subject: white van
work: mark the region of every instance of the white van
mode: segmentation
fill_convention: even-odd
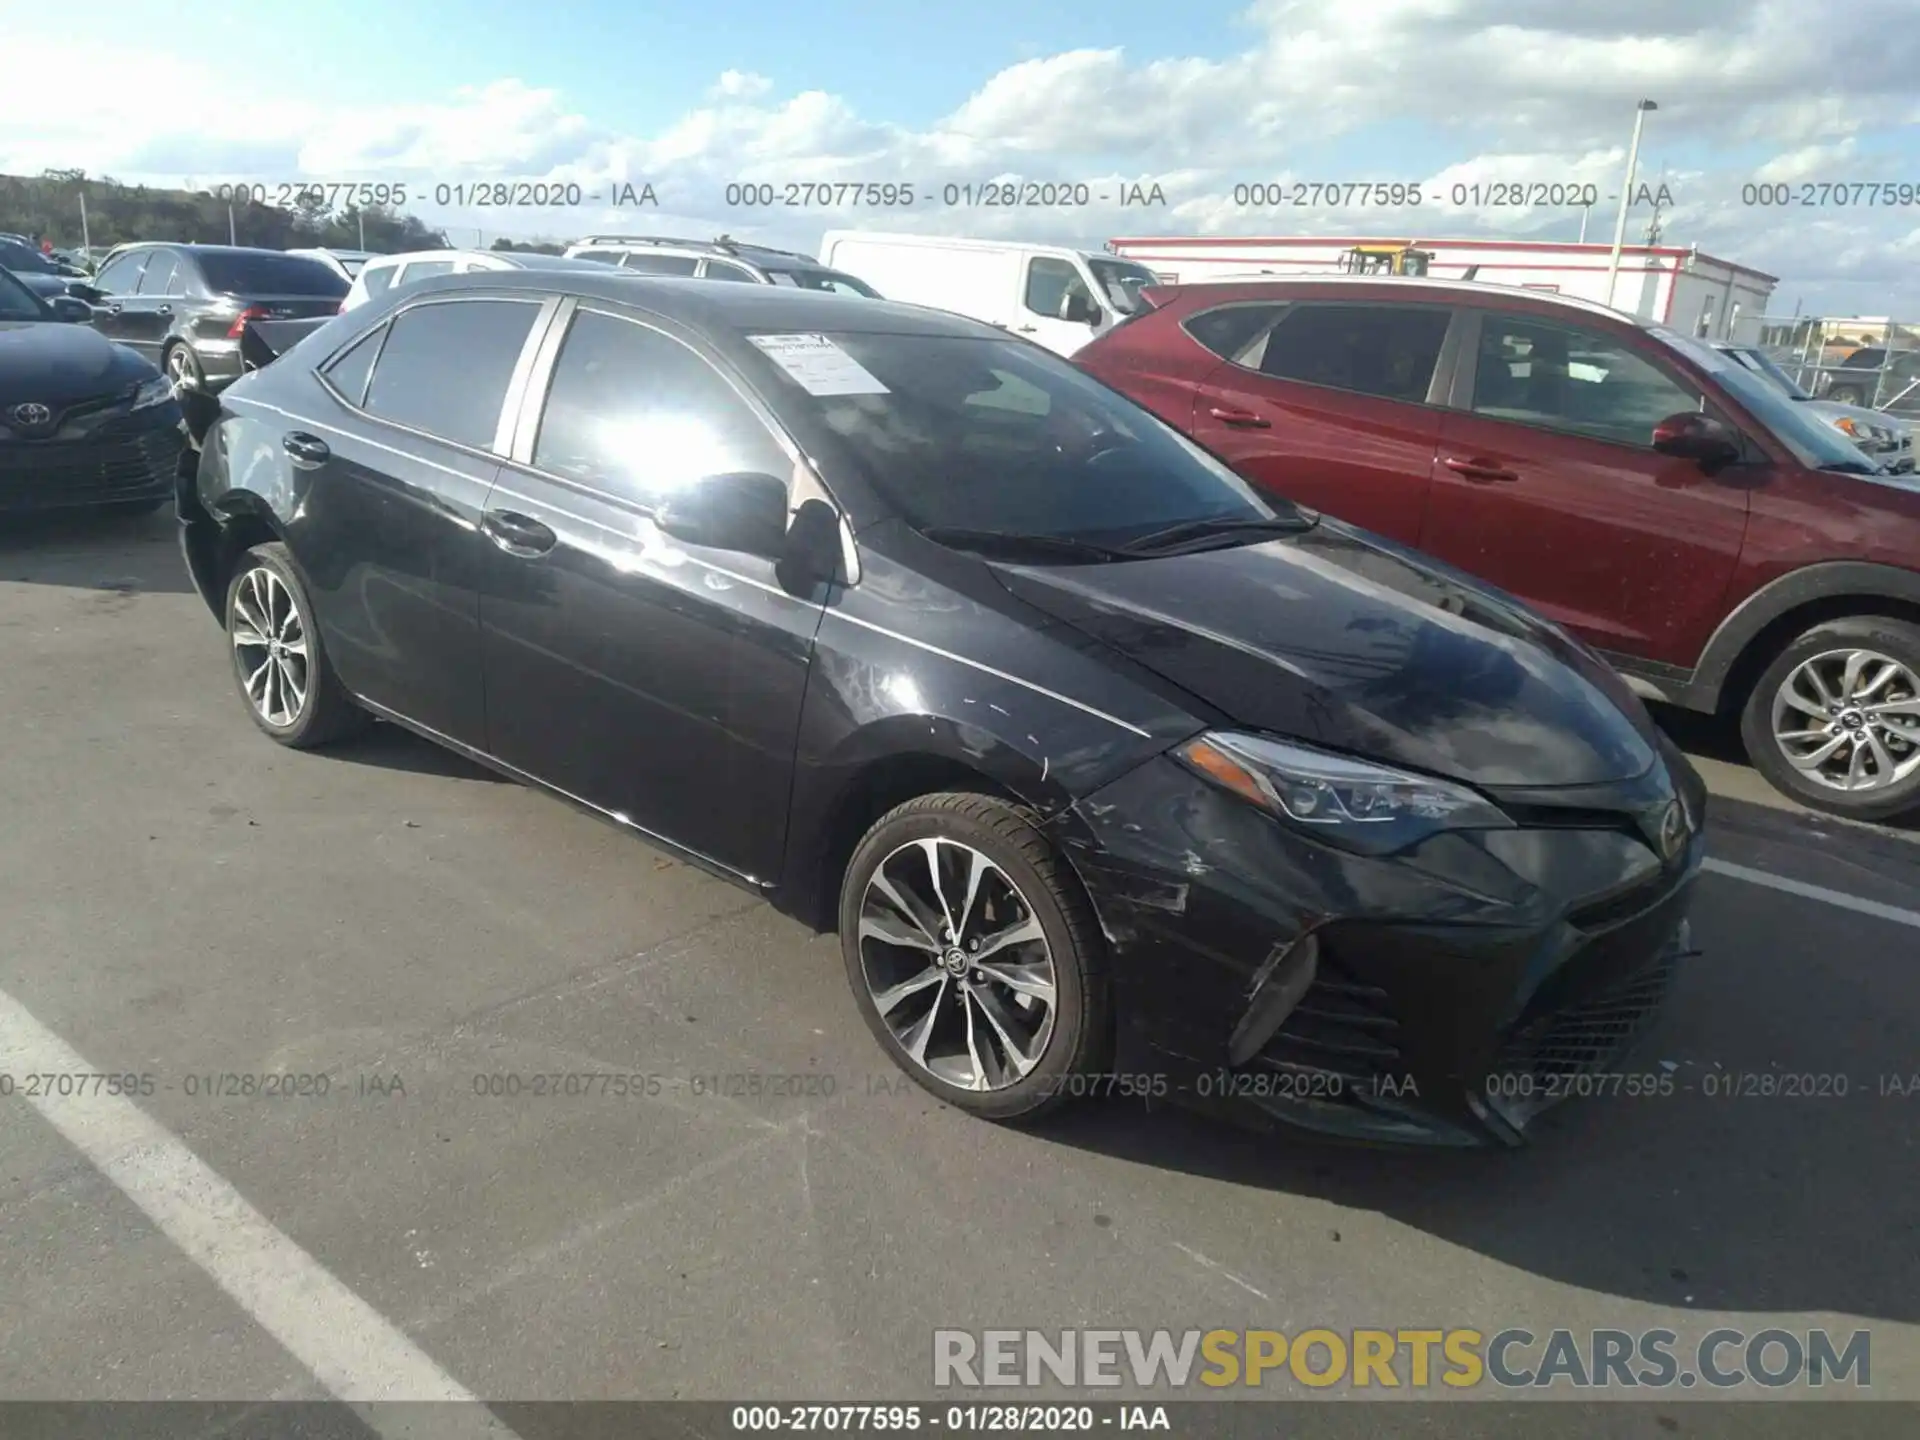
[[[942,309],[995,324],[1068,356],[1138,309],[1140,287],[1155,283],[1155,274],[1137,262],[1057,246],[846,230],[828,232],[822,242],[819,262],[867,282],[888,299]]]

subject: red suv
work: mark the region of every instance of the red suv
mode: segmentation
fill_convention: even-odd
[[[1599,650],[1646,697],[1698,711],[1737,713],[1749,758],[1775,786],[1812,808],[1876,821],[1920,808],[1920,483],[1879,470],[1844,438],[1711,346],[1591,303],[1477,283],[1331,276],[1149,287],[1142,313],[1077,353],[1075,362],[1186,433],[1263,489],[1400,541],[1513,593]]]

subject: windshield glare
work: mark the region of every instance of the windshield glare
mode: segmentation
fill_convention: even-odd
[[[1143,287],[1158,283],[1152,272],[1139,264],[1090,257],[1088,263],[1113,308],[1125,316],[1137,313],[1142,307],[1140,292]]]
[[[1010,339],[837,332],[827,337],[884,387],[885,394],[814,396],[768,361],[780,390],[817,412],[891,504],[916,528],[959,527],[1117,544],[1184,521],[1215,518],[1269,518],[1292,510],[1266,502],[1230,469],[1147,413],[1052,354]]]
[[[1713,376],[1741,405],[1765,425],[1801,464],[1813,468],[1874,469],[1873,463],[1840,432],[1819,421],[1778,390],[1774,384],[1711,346],[1660,327],[1650,327],[1648,333]]]

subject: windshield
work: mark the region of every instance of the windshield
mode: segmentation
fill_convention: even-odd
[[[1087,261],[1113,308],[1122,315],[1130,315],[1141,311],[1140,290],[1158,282],[1153,272],[1136,263],[1089,257]]]
[[[1011,339],[860,333],[828,334],[830,379],[793,361],[768,360],[781,393],[815,410],[897,511],[917,529],[962,528],[1116,545],[1182,522],[1205,519],[1264,519],[1296,512],[1266,502],[1233,472],[1149,414],[1045,350]],[[760,336],[755,343],[778,356],[782,343],[820,338]],[[816,394],[811,391],[854,389],[870,393]]]
[[[29,246],[16,241],[0,241],[0,268],[13,271],[53,274],[59,273],[59,269],[38,251]]]
[[[1875,468],[1843,434],[1814,418],[1766,379],[1709,345],[1657,326],[1649,328],[1648,333],[1706,371],[1775,436],[1802,464],[1812,468],[1840,469],[1858,472]]]
[[[4,269],[0,269],[0,321],[36,321],[54,318],[52,312],[39,297]]]
[[[851,294],[867,298],[881,298],[878,292],[864,282],[846,273],[822,268],[795,268],[779,269],[766,267],[768,276],[773,283],[834,293]]]
[[[1738,362],[1772,382],[1783,393],[1796,400],[1809,400],[1813,398],[1781,367],[1772,358],[1761,351],[1750,349],[1739,349],[1727,352]]]
[[[216,293],[243,293],[341,298],[347,293],[350,283],[328,264],[313,258],[268,251],[200,251],[194,255],[209,287]]]

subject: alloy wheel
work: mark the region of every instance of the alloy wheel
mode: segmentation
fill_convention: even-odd
[[[292,726],[304,709],[311,673],[307,637],[291,592],[281,578],[266,566],[255,566],[241,579],[233,595],[230,631],[247,697],[261,718],[271,727]]]
[[[1876,651],[1853,648],[1831,650],[1804,660],[1790,672],[1777,691],[1772,704],[1772,731],[1781,753],[1800,774],[1820,786],[1855,793],[1877,791],[1899,783],[1920,768],[1920,680],[1909,666]]]
[[[1008,874],[983,852],[951,838],[917,838],[893,851],[875,868],[862,897],[858,928],[861,968],[868,992],[883,1023],[914,1064],[944,1083],[968,1091],[998,1091],[1018,1083],[1039,1064],[1055,1031],[1057,980],[1052,951],[1034,909]]]
[[[190,378],[192,374],[190,356],[185,345],[178,345],[168,353],[166,360],[166,372],[169,379],[177,384]]]

